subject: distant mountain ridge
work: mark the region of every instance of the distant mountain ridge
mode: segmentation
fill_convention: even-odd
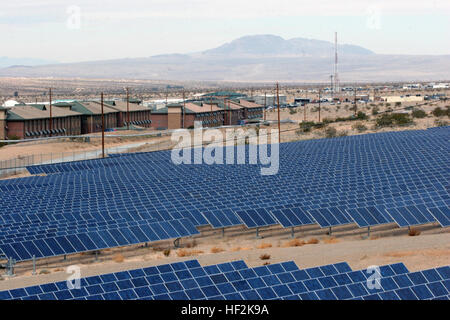
[[[295,38],[286,40],[279,36],[269,35],[257,35],[253,36],[245,36],[216,48],[204,51],[203,55],[251,55],[274,56],[318,56],[325,57],[334,55],[334,44],[330,42],[326,41],[302,38]],[[338,51],[343,54],[352,55],[365,55],[374,54],[374,52],[359,46],[346,44],[338,45]]]
[[[12,58],[4,56],[0,58],[0,68],[14,67],[17,66],[28,66],[45,65],[49,64],[56,63],[55,61],[46,60],[42,59],[28,58]]]
[[[267,82],[277,81],[302,82],[328,82],[333,71],[334,61],[334,44],[331,42],[311,39],[297,38],[286,40],[281,37],[272,35],[255,35],[240,38],[213,49],[187,54],[165,54],[143,58],[134,58],[32,66],[17,66],[0,69],[0,77],[33,77],[119,79],[132,79],[155,80]],[[340,79],[344,82],[363,81],[429,81],[450,79],[450,55],[431,56],[427,55],[380,55],[360,46],[348,44],[343,44],[338,46]]]

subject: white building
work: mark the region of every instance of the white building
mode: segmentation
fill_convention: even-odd
[[[13,107],[18,104],[20,104],[20,103],[14,100],[7,100],[7,102],[6,100],[2,106],[5,107]]]
[[[267,94],[266,96],[264,95],[258,95],[251,97],[255,102],[255,103],[263,106],[266,100],[266,106],[273,106],[277,105],[277,96],[272,94]],[[280,105],[283,105],[287,103],[287,97],[284,95],[279,95],[279,99]]]

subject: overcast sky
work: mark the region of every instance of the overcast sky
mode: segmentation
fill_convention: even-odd
[[[244,35],[263,34],[274,34],[287,38],[302,37],[333,41],[334,31],[338,31],[340,42],[360,45],[378,53],[387,54],[450,54],[450,0],[326,0],[305,1],[301,0],[109,0],[24,0],[17,1],[0,0],[0,33],[1,37],[0,56],[40,58],[62,62],[67,62],[130,57],[144,57],[165,53],[187,53],[210,49]]]

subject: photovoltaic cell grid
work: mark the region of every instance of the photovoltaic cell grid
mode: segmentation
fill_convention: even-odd
[[[151,223],[119,228],[114,228],[84,233],[79,233],[62,236],[46,237],[28,237],[29,240],[23,240],[19,242],[0,244],[0,248],[7,257],[22,261],[31,260],[34,255],[37,258],[50,257],[104,249],[157,241],[185,237],[200,233],[188,219],[177,220]]]
[[[94,300],[127,300],[132,299],[155,300],[224,300],[254,300],[291,299],[314,300],[341,300],[352,299],[375,300],[412,300],[449,299],[450,291],[450,266],[443,267],[416,272],[410,272],[402,263],[380,266],[381,276],[378,287],[369,287],[368,281],[371,274],[364,270],[354,271],[345,263],[341,263],[306,269],[299,269],[294,262],[287,262],[253,268],[249,268],[244,261],[236,261],[203,267],[195,260],[188,261],[89,277],[81,279],[81,289],[69,289],[65,281],[10,290],[0,292],[0,300],[18,299],[61,300],[81,299]]]
[[[428,209],[435,219],[440,223],[442,227],[446,227],[450,226],[450,208],[448,207],[441,207],[437,208],[430,208]]]
[[[113,221],[124,221],[120,228],[145,220],[155,222],[189,219],[195,227],[210,224],[216,228],[243,224],[238,211],[250,227],[265,226],[277,223],[292,226],[310,222],[295,215],[296,210],[302,212],[302,218],[308,218],[324,227],[356,222],[363,227],[393,221],[403,226],[439,221],[443,227],[448,225],[450,167],[448,163],[450,129],[446,129],[375,134],[281,144],[279,174],[271,176],[260,176],[260,165],[172,165],[170,152],[161,152],[129,154],[102,159],[32,167],[28,169],[34,173],[48,173],[48,175],[0,181],[0,203],[2,210],[0,214],[0,243],[7,244],[48,238],[47,233],[63,236],[114,227]],[[293,211],[293,216],[284,216],[283,224],[281,214]],[[381,213],[367,214],[374,207]],[[267,212],[261,217],[260,210]]]

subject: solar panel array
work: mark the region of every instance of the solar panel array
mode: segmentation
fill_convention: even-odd
[[[39,245],[51,238],[98,232],[106,229],[129,228],[135,224],[157,224],[187,219],[196,227],[210,224],[215,228],[245,225],[250,228],[280,224],[286,227],[300,226],[314,223],[323,228],[355,223],[362,227],[391,223],[406,226],[437,222],[447,227],[450,219],[450,163],[450,128],[430,130],[394,132],[295,142],[280,144],[279,174],[262,177],[260,170],[263,165],[238,165],[236,156],[232,165],[175,165],[171,160],[171,151],[128,154],[101,159],[28,167],[31,174],[46,173],[47,175],[0,181],[0,249],[20,260],[32,255],[36,246],[43,257],[55,250],[41,249]],[[189,225],[190,234],[197,234]],[[246,145],[246,157],[251,146]],[[22,250],[24,243],[31,245]]]
[[[443,267],[416,272],[410,272],[402,263],[381,266],[378,283],[371,280],[372,273],[363,270],[353,271],[346,262],[305,269],[299,269],[293,261],[249,268],[243,260],[202,267],[196,260],[175,263],[84,278],[80,282],[80,288],[70,289],[65,281],[10,290],[0,292],[0,300],[10,299],[69,300],[73,299],[102,300],[127,300],[131,299],[154,300],[270,300],[274,299],[331,300],[379,300],[450,299],[450,266]]]

